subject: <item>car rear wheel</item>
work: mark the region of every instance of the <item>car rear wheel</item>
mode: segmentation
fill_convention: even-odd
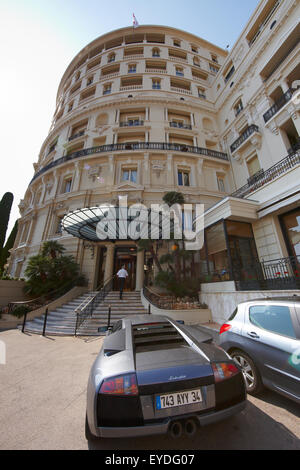
[[[252,359],[248,355],[241,351],[236,350],[231,353],[232,358],[238,365],[241,368],[243,375],[246,387],[247,393],[252,395],[256,395],[260,393],[263,389],[263,385],[260,374]]]

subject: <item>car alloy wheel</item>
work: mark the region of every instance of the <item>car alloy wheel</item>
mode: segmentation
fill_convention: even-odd
[[[240,351],[234,351],[231,355],[232,358],[240,368],[243,374],[244,379],[246,387],[247,393],[254,395],[259,393],[263,387],[261,379],[259,372],[257,368],[254,364],[251,358],[244,353]]]

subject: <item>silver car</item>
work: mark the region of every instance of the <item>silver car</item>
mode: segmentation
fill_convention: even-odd
[[[136,315],[127,317],[117,322],[104,340],[99,354],[91,370],[87,392],[86,439],[153,435],[169,433],[174,438],[179,438],[183,433],[190,437],[194,435],[198,426],[213,423],[229,417],[243,410],[246,405],[246,392],[242,373],[240,369],[222,349],[211,344],[212,337],[194,328],[179,323],[165,316],[143,315]]]
[[[248,394],[255,395],[262,391],[264,386],[273,390],[295,401],[300,404],[300,297],[295,297],[268,298],[249,301],[240,304],[226,323],[221,326],[218,344],[235,360],[242,370]]]

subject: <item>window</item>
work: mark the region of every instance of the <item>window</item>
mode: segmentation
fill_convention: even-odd
[[[94,80],[93,76],[89,77],[88,76],[87,82],[87,86],[91,85],[93,82],[93,78]]]
[[[217,176],[218,190],[221,192],[225,192],[225,181],[223,176]]]
[[[152,57],[160,57],[160,50],[156,48],[155,47],[152,51]]]
[[[184,75],[184,73],[183,68],[180,67],[176,67],[176,75],[179,76],[183,77]]]
[[[214,66],[215,65],[210,64],[210,68],[211,72],[216,73],[220,72],[219,71],[219,68]]]
[[[232,66],[227,74],[224,79],[224,80],[226,84],[234,73],[235,72],[235,68],[236,67]]]
[[[136,64],[130,64],[128,67],[128,73],[136,73]]]
[[[260,165],[257,155],[256,155],[247,161],[247,163],[248,171],[250,176],[252,176],[259,172],[261,168]]]
[[[234,107],[235,116],[237,117],[240,114],[243,109],[243,104],[241,98]]]
[[[206,99],[206,97],[205,90],[202,88],[198,88],[198,96],[201,98]]]
[[[55,234],[57,235],[61,235],[62,233],[62,221],[64,217],[62,215],[61,217],[57,217],[55,230]]]
[[[129,181],[135,183],[137,182],[137,170],[135,169],[123,169],[122,172],[122,181]]]
[[[63,193],[67,193],[71,192],[72,184],[72,178],[67,178],[66,180],[65,178],[63,189]]]
[[[213,62],[218,63],[218,59],[216,55],[215,54],[211,54],[211,58]]]
[[[263,329],[274,333],[296,339],[296,336],[292,322],[291,315],[289,307],[280,305],[257,305],[259,306],[250,307],[249,314],[250,322],[256,326]]]
[[[281,216],[280,215],[280,220],[283,230],[287,244],[288,249],[291,256],[300,256],[300,209],[298,208]],[[294,268],[294,275],[299,278],[300,272],[295,263]]]
[[[152,79],[152,89],[161,89],[161,81],[158,79]]]
[[[191,44],[191,48],[192,52],[197,53],[198,53],[198,48],[196,46],[192,45]]]
[[[181,41],[176,39],[174,40],[173,41],[173,45],[177,47],[181,47]]]
[[[111,93],[111,84],[107,84],[103,86],[103,95],[106,95]]]
[[[114,53],[113,53],[109,55],[108,58],[108,63],[116,62],[115,61],[115,59],[116,57]]]
[[[200,67],[200,60],[196,57],[194,57],[193,60],[193,64],[198,67]]]
[[[72,102],[71,102],[68,107],[68,112],[72,111],[74,103]]]
[[[190,175],[188,171],[179,170],[178,173],[178,185],[181,186],[190,186]]]

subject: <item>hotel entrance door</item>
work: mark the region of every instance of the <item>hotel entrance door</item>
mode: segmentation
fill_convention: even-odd
[[[125,282],[124,291],[134,291],[136,286],[136,270],[137,252],[136,247],[117,247],[116,249],[115,256],[114,271],[115,275],[124,265],[127,272],[128,272],[128,276]],[[116,277],[114,281],[114,290],[119,290],[119,285],[118,278]]]

